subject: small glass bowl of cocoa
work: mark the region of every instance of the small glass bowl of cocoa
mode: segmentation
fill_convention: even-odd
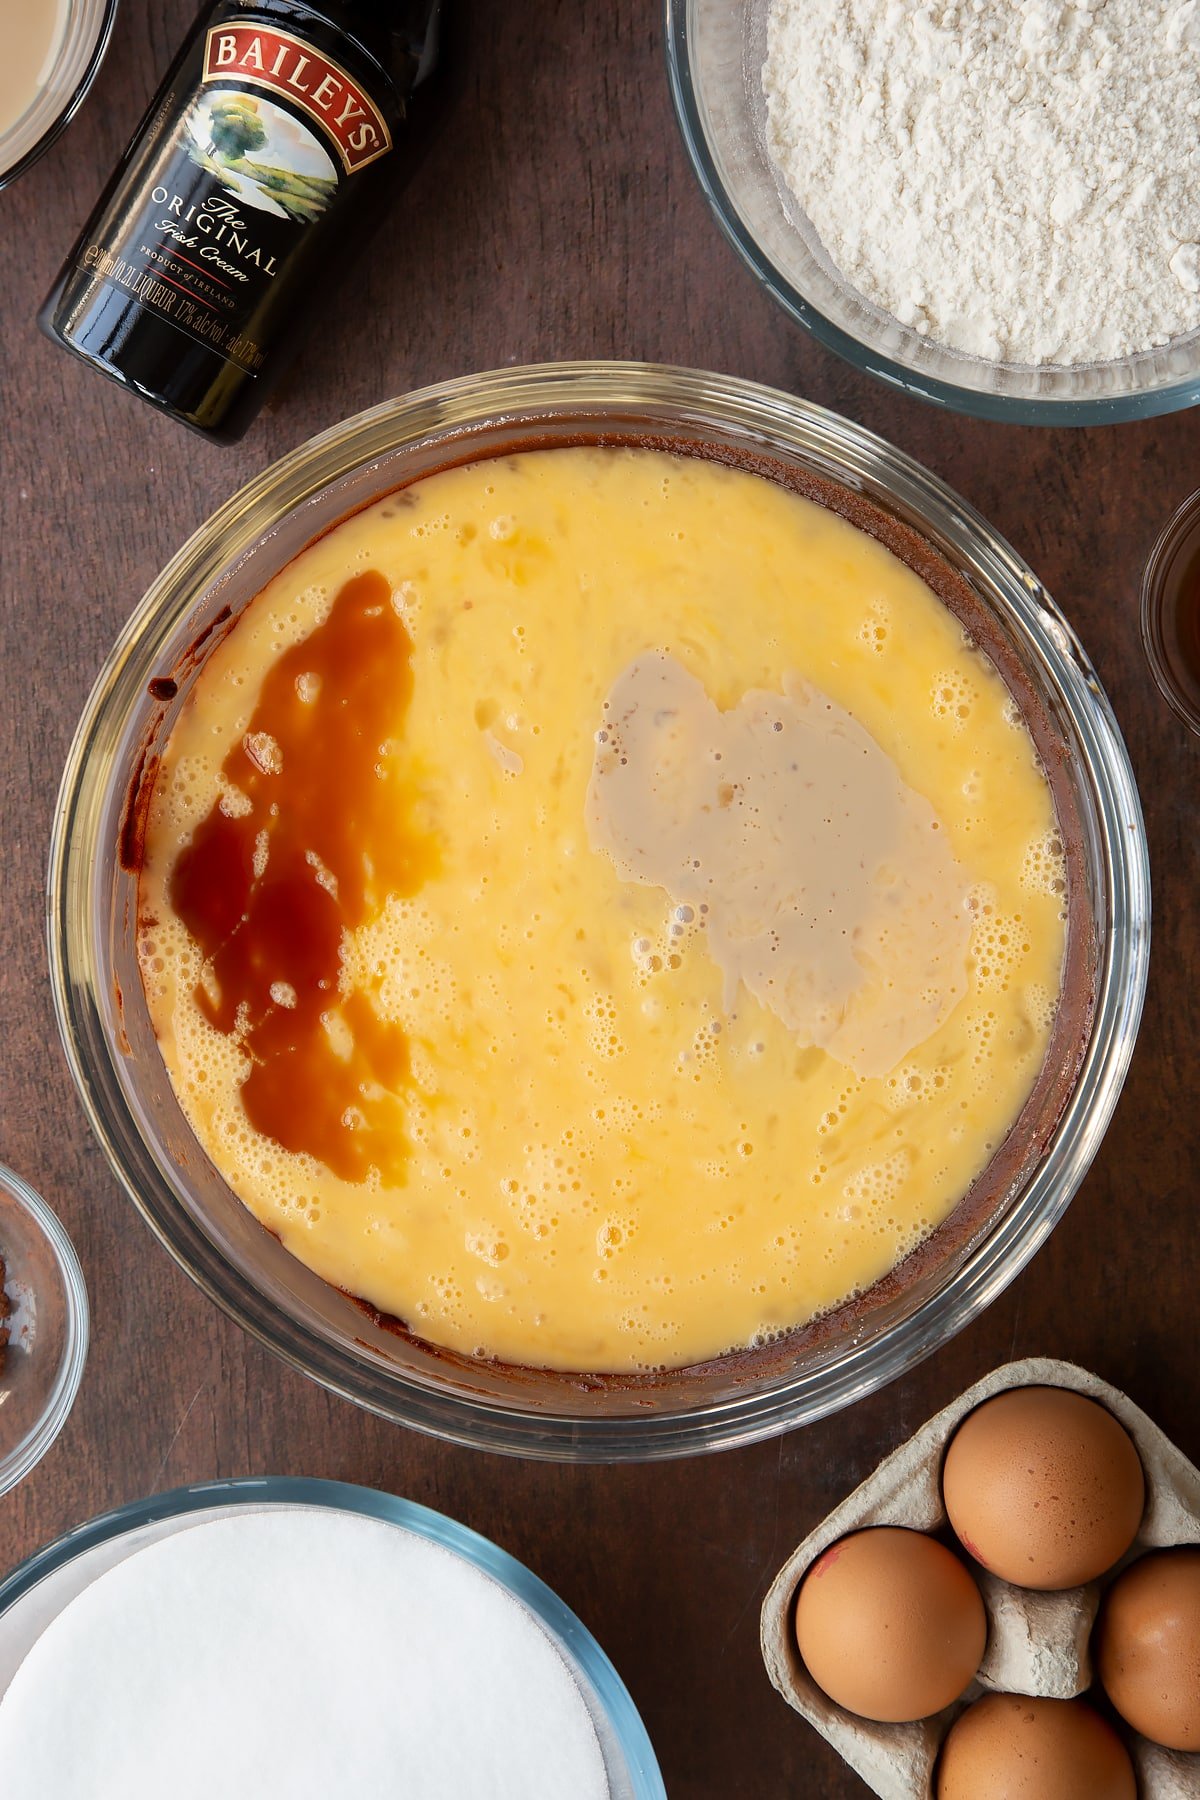
[[[1200,490],[1179,505],[1164,528],[1148,559],[1141,589],[1141,627],[1144,647],[1152,673],[1165,699],[1192,731],[1200,735]]]
[[[74,1403],[86,1360],[89,1338],[89,1310],[84,1278],[72,1244],[56,1216],[34,1190],[12,1171],[0,1164],[0,1495],[8,1492],[32,1470],[57,1437]]]

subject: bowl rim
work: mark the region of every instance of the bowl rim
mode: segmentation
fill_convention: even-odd
[[[16,181],[49,150],[73,119],[89,93],[107,53],[116,18],[120,0],[104,0],[104,8],[95,40],[79,79],[60,112],[51,119],[41,135],[13,165],[0,170],[0,192]]]
[[[845,361],[882,382],[933,405],[994,421],[1031,425],[1089,426],[1150,418],[1189,408],[1200,401],[1200,373],[1144,391],[1110,396],[1050,398],[1002,395],[963,385],[924,372],[883,353],[837,325],[793,284],[744,224],[732,196],[721,177],[699,104],[690,48],[692,13],[697,0],[663,0],[665,58],[674,113],[691,167],[723,235],[759,283],[795,322]]]
[[[62,1282],[65,1305],[64,1343],[54,1381],[38,1419],[20,1441],[0,1461],[0,1497],[7,1493],[28,1475],[56,1441],[74,1405],[85,1369],[90,1339],[90,1312],[85,1278],[73,1243],[57,1216],[32,1186],[8,1166],[0,1164],[0,1187],[24,1211],[51,1248]]]
[[[48,948],[56,1016],[72,1076],[91,1124],[122,1187],[175,1260],[220,1308],[302,1373],[372,1411],[459,1444],[552,1461],[656,1460],[745,1444],[827,1415],[894,1379],[949,1339],[1011,1282],[1045,1240],[1070,1202],[1097,1151],[1128,1068],[1145,991],[1150,929],[1149,868],[1140,803],[1127,753],[1103,689],[1067,621],[1023,562],[968,503],[929,471],[864,428],[809,402],[736,378],[638,363],[580,362],[497,370],[432,386],[370,408],[319,435],[255,477],[197,530],[155,580],[118,637],[86,703],[65,767],[52,829],[47,887]],[[887,481],[890,494],[967,535],[977,567],[999,587],[1011,615],[1052,671],[1083,747],[1085,769],[1096,784],[1107,923],[1090,1035],[1079,1077],[1040,1162],[1000,1220],[993,1221],[949,1281],[874,1340],[852,1339],[808,1372],[706,1405],[604,1416],[528,1408],[427,1386],[408,1374],[381,1375],[279,1309],[213,1247],[163,1184],[144,1194],[117,1143],[102,1078],[83,1053],[74,1009],[90,1017],[77,888],[88,879],[88,850],[74,839],[82,792],[102,779],[88,763],[88,747],[101,721],[124,706],[121,684],[140,694],[149,632],[152,655],[205,591],[281,518],[290,517],[341,475],[371,466],[387,451],[495,423],[514,432],[551,418],[594,417],[601,409],[632,433],[634,418],[685,419],[718,430],[752,433],[756,448],[781,443],[797,455],[805,432],[824,447],[833,479],[852,487],[856,472]],[[143,654],[133,677],[127,667],[133,649]]]
[[[323,1478],[272,1475],[215,1479],[187,1485],[110,1509],[68,1530],[23,1560],[0,1581],[0,1617],[41,1582],[81,1555],[152,1524],[215,1509],[305,1507],[371,1518],[403,1529],[456,1555],[492,1579],[521,1602],[575,1661],[592,1688],[613,1732],[633,1783],[632,1800],[666,1800],[666,1790],[647,1729],[623,1679],[596,1638],[553,1589],[522,1562],[487,1537],[443,1513],[406,1498],[359,1484]]]
[[[1152,674],[1162,696],[1179,719],[1196,735],[1200,735],[1200,709],[1184,692],[1171,664],[1163,628],[1168,579],[1178,554],[1190,546],[1200,553],[1200,489],[1185,498],[1174,510],[1161,530],[1147,559],[1141,579],[1140,598],[1140,624],[1143,648]]]

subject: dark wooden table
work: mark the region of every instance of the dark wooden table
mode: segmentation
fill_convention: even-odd
[[[611,1653],[648,1725],[672,1800],[854,1796],[866,1790],[770,1689],[757,1653],[758,1604],[782,1556],[884,1453],[965,1385],[1014,1353],[1066,1355],[1126,1389],[1193,1458],[1200,1458],[1196,1190],[1200,1151],[1196,789],[1200,745],[1161,703],[1139,649],[1136,585],[1164,516],[1200,481],[1194,414],[1087,432],[996,426],[937,411],[860,377],[789,325],[721,240],[687,164],[668,101],[659,7],[650,0],[460,0],[462,83],[449,128],[325,313],[283,394],[237,449],[217,449],[158,416],[40,338],[32,321],[43,294],[191,18],[192,0],[123,0],[108,61],[79,119],[37,168],[0,199],[0,744],[0,1017],[0,1155],[42,1191],[73,1233],[91,1290],[94,1340],[80,1399],[60,1439],[35,1473],[0,1505],[0,1568],[103,1508],[199,1478],[294,1472],[369,1484],[437,1507],[494,1538],[556,1588]],[[349,413],[417,385],[491,366],[580,356],[640,358],[736,372],[809,397],[865,423],[951,480],[1026,556],[1073,619],[1116,706],[1144,795],[1155,880],[1155,957],[1139,1048],[1113,1125],[1073,1209],[1032,1266],[981,1320],[902,1382],[823,1424],[739,1453],[658,1467],[558,1468],[471,1453],[380,1423],[289,1372],[208,1304],[151,1239],[93,1144],[66,1072],[52,1014],[42,931],[45,855],[58,778],[81,704],[117,631],[162,563],[219,502],[270,461]]]

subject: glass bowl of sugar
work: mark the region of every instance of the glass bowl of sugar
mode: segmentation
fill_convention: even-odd
[[[0,1739],[13,1785],[49,1800],[86,1790],[95,1799],[212,1792],[230,1767],[251,1770],[258,1800],[299,1791],[420,1792],[426,1796],[569,1794],[576,1800],[665,1800],[665,1789],[647,1732],[616,1669],[586,1627],[536,1575],[497,1545],[440,1513],[396,1496],[337,1481],[258,1477],[202,1483],[129,1504],[77,1527],[18,1566],[0,1583]],[[316,1669],[294,1656],[296,1642],[313,1636],[314,1603],[318,1610],[320,1653]],[[122,1738],[136,1755],[107,1759],[97,1747]],[[46,1729],[46,1718],[72,1718],[69,1734]]]
[[[36,5],[24,0],[10,0],[0,11],[5,30],[5,56],[0,72],[0,190],[22,175],[53,143],[80,107],[104,59],[117,9],[117,0],[42,0]]]
[[[667,61],[676,114],[695,173],[726,237],[773,298],[824,345],[889,385],[974,416],[1021,423],[1088,425],[1156,415],[1190,407],[1200,398],[1200,209],[1195,202],[1192,26],[1120,1],[1121,19],[1068,9],[1034,43],[1022,8],[910,9],[879,0],[801,6],[788,0],[665,0]]]

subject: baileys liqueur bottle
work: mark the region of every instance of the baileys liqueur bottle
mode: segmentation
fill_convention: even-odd
[[[370,222],[400,161],[416,147],[405,136],[409,99],[433,66],[440,0],[265,0],[242,6],[224,1],[203,11],[73,251],[39,318],[53,339],[193,428],[223,443],[240,437],[280,372],[310,304]]]

